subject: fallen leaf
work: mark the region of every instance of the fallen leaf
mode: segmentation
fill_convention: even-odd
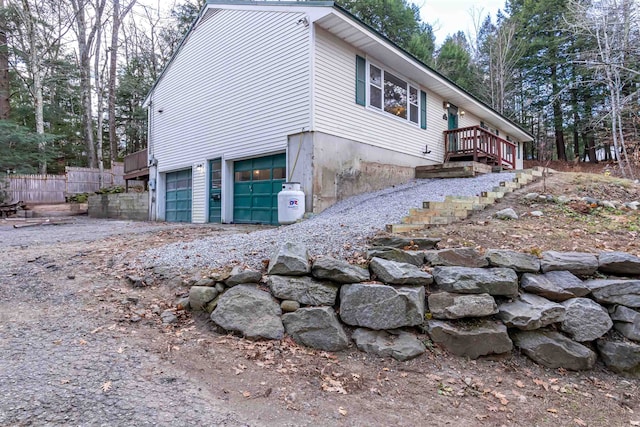
[[[106,393],[107,392],[112,388],[112,382],[110,381],[105,381],[107,382],[103,383],[101,387],[102,391]]]
[[[79,342],[80,345],[86,345],[87,343],[88,342],[83,339],[80,339]]]
[[[248,391],[244,391],[242,394],[245,398],[249,398],[251,395],[252,394]]]
[[[489,415],[483,414],[477,414],[476,413],[475,418],[481,421],[486,419],[489,418]]]
[[[488,411],[493,412],[498,412],[498,410],[499,410],[497,406],[488,406],[487,409]]]
[[[554,408],[549,408],[548,407],[547,412],[555,414],[559,413],[558,412],[558,410]]]
[[[542,380],[538,379],[533,379],[533,382],[537,385],[542,386],[547,392],[549,389],[549,387],[547,383]]]
[[[338,411],[342,416],[346,416],[348,413],[346,409],[342,407],[339,407]]]
[[[122,354],[124,351],[123,347],[120,347],[117,349],[117,353]]]
[[[576,418],[573,420],[576,424],[577,425],[581,427],[586,427],[587,425],[587,423],[581,419],[580,418]]]
[[[633,426],[640,426],[640,421],[632,421],[634,420],[630,421],[630,425]]]
[[[522,381],[518,380],[519,381],[515,381],[517,382],[515,383],[518,388],[524,388],[525,386],[525,385]]]
[[[340,394],[348,394],[341,382],[333,379],[327,376],[324,376],[322,384],[322,390],[330,392],[336,392]]]

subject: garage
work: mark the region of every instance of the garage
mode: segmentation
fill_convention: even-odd
[[[286,177],[286,154],[275,155],[234,162],[234,223],[256,223],[277,225],[278,221],[277,204],[277,196],[281,189]]]
[[[192,212],[192,171],[188,169],[166,174],[166,192],[165,219],[169,222],[191,222]]]

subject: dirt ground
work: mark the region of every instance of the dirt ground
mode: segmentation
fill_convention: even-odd
[[[53,239],[42,233],[70,235],[72,225],[28,228],[13,234],[10,224],[0,224],[0,243],[5,259],[0,265],[0,372],[0,425],[324,425],[581,426],[640,426],[640,392],[638,380],[612,374],[598,364],[594,370],[581,373],[539,367],[516,351],[505,357],[467,360],[449,355],[422,336],[430,351],[409,363],[371,356],[352,349],[338,353],[319,352],[298,346],[287,338],[281,342],[253,342],[218,333],[206,316],[180,312],[178,324],[163,325],[158,314],[169,307],[187,288],[158,283],[144,288],[132,288],[125,279],[132,267],[127,263],[147,248],[208,236],[251,231],[227,226],[134,225],[86,220],[79,225],[97,228],[92,237]],[[582,195],[612,199],[640,200],[639,186],[600,175],[558,173],[521,190],[460,224],[428,230],[425,234],[442,237],[441,247],[513,248],[537,253],[548,249],[596,252],[607,248],[640,254],[637,239],[640,226],[639,214],[542,203],[533,205],[521,199],[524,194],[534,191],[547,194]],[[544,211],[543,218],[527,217],[508,222],[491,219],[491,212],[510,206],[520,214],[534,210]],[[84,371],[68,370],[83,362]],[[50,367],[40,374],[43,364]]]

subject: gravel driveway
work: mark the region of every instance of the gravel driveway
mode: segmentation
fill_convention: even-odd
[[[121,318],[118,309],[124,303],[134,303],[122,281],[104,272],[114,253],[125,253],[128,242],[141,242],[162,230],[179,229],[177,225],[95,220],[75,217],[72,224],[16,229],[7,225],[0,225],[0,243],[3,255],[0,272],[0,425],[56,425],[129,426],[166,425],[186,426],[201,425],[246,425],[241,416],[226,407],[223,400],[204,391],[185,373],[163,358],[154,337]]]
[[[476,196],[497,186],[502,181],[509,181],[516,177],[514,173],[503,172],[482,175],[473,178],[412,180],[408,183],[379,191],[359,195],[342,201],[310,219],[292,225],[254,232],[250,236],[236,235],[223,240],[212,238],[204,238],[186,244],[178,243],[146,252],[140,262],[146,266],[159,265],[189,269],[200,267],[221,267],[233,262],[239,262],[259,269],[263,260],[269,259],[277,246],[287,241],[301,242],[307,246],[311,255],[331,255],[341,258],[345,258],[364,248],[367,240],[382,229],[388,224],[399,223],[403,217],[407,215],[410,208],[421,207],[423,201],[443,201],[447,195],[466,196]]]
[[[224,396],[214,394],[165,355],[172,350],[173,330],[164,328],[147,310],[139,323],[133,323],[123,314],[144,306],[137,293],[125,284],[123,277],[135,257],[141,263],[166,265],[177,268],[224,265],[235,260],[257,266],[281,241],[294,240],[306,243],[314,255],[326,253],[344,256],[363,246],[367,238],[389,223],[398,222],[411,206],[419,206],[423,200],[442,200],[447,194],[474,195],[512,178],[512,174],[491,174],[473,179],[455,180],[425,180],[351,198],[306,221],[291,226],[265,229],[228,225],[206,225],[200,226],[75,218],[71,224],[15,229],[9,225],[0,225],[0,245],[3,255],[0,274],[0,425],[100,425],[117,426],[174,425],[261,425],[258,417],[270,408],[262,407],[253,412],[228,406]],[[278,420],[278,425],[299,425],[305,423],[292,414]],[[153,293],[146,290],[147,306],[153,306]],[[187,228],[191,234],[180,235]]]

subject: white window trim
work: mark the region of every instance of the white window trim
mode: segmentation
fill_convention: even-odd
[[[365,92],[366,107],[367,109],[402,122],[407,123],[418,128],[421,128],[421,97],[420,93],[424,90],[417,84],[408,79],[401,74],[366,59],[366,81]],[[384,110],[384,75],[386,71],[401,79],[407,83],[407,115],[406,119],[388,112]],[[381,87],[376,86],[381,90],[382,98],[382,109],[370,104],[370,98],[371,86],[373,85],[370,80],[370,68],[372,65],[380,70],[381,70]],[[417,90],[417,104],[413,104],[418,106],[417,113],[417,122],[410,121],[411,115],[410,110],[411,102],[409,101],[410,97],[410,90],[411,86]]]

